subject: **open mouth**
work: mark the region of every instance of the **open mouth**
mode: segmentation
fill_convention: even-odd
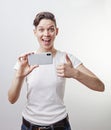
[[[50,43],[51,39],[42,39],[42,42],[46,45],[48,45]]]

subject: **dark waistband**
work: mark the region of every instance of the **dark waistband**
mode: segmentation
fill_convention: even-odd
[[[31,126],[33,130],[42,130],[45,129],[43,130],[47,129],[51,129],[53,127],[54,128],[59,127],[57,128],[62,127],[66,126],[65,125],[68,121],[68,116],[62,120],[48,126],[41,126],[33,124],[23,118],[23,123],[26,127],[30,128]]]

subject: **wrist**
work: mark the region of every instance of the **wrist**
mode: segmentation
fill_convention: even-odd
[[[23,75],[22,71],[17,71],[16,74],[16,78],[20,79],[24,79],[25,77],[25,75]]]
[[[75,69],[73,71],[73,76],[72,76],[74,79],[78,79],[79,75],[79,70]]]

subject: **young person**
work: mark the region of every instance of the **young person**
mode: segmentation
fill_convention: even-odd
[[[29,55],[34,52],[25,54],[19,57],[18,60],[17,64],[15,66],[16,72],[10,88],[8,92],[8,98],[9,100],[12,104],[16,102],[19,97],[24,80],[26,81],[27,85],[27,103],[25,108],[22,114],[23,119],[23,123],[21,129],[22,130],[71,130],[71,129],[66,108],[63,101],[64,96],[65,84],[66,78],[71,78],[77,80],[89,88],[96,91],[104,91],[104,85],[102,81],[94,74],[88,69],[87,69],[79,59],[71,54],[58,50],[54,47],[54,41],[58,33],[58,28],[57,28],[55,16],[52,13],[48,12],[41,12],[36,15],[36,16],[33,22],[34,27],[34,35],[36,36],[40,46],[39,47],[34,53],[36,53],[51,52],[53,56],[53,62],[52,64],[44,65],[29,65],[28,58]]]

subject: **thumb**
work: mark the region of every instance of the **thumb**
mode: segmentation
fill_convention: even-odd
[[[30,72],[31,72],[36,68],[40,66],[38,65],[32,65],[34,66],[30,66]]]
[[[66,56],[66,62],[71,65],[72,65],[72,63],[67,53]]]

